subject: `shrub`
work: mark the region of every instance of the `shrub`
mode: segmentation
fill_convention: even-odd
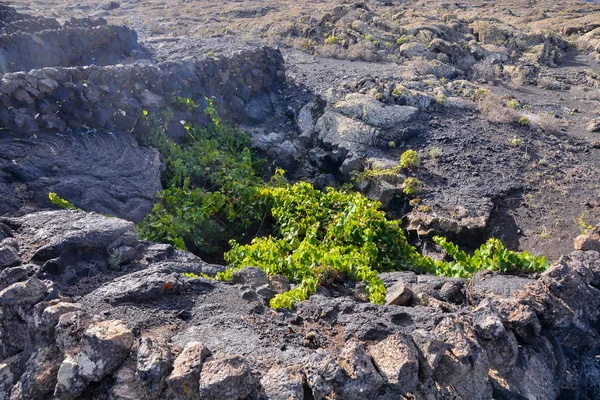
[[[217,279],[231,280],[233,271],[248,265],[259,267],[268,274],[283,274],[296,285],[292,290],[275,296],[270,303],[273,308],[290,307],[316,291],[318,285],[329,285],[332,279],[349,278],[366,282],[369,299],[376,304],[385,300],[385,288],[377,273],[385,271],[406,270],[441,275],[466,277],[481,267],[508,272],[514,268],[541,269],[545,264],[527,253],[519,254],[505,250],[498,241],[484,247],[470,257],[447,241],[439,242],[455,260],[452,264],[422,256],[407,240],[398,220],[388,220],[379,205],[359,193],[329,188],[325,192],[314,189],[309,183],[285,184],[283,178],[283,171],[279,169],[269,183],[257,175],[256,163],[248,149],[249,138],[238,130],[222,124],[210,102],[206,112],[211,118],[211,124],[205,128],[187,127],[190,137],[183,146],[176,145],[160,131],[148,135],[166,158],[165,190],[158,195],[158,203],[138,227],[141,238],[171,243],[181,249],[189,248],[200,253],[219,249],[220,238],[230,239],[231,249],[224,256],[230,268],[217,275]],[[250,224],[271,220],[261,229],[271,234],[253,238],[250,244],[245,244]],[[403,191],[408,195],[415,194],[422,185],[416,178],[406,178]],[[411,165],[419,165],[418,153],[410,149],[413,153]],[[192,279],[196,275],[183,275]],[[156,120],[148,116],[148,122]]]
[[[331,268],[348,277],[366,282],[370,300],[376,303],[383,303],[385,296],[385,289],[377,273],[383,271],[406,269],[425,271],[430,269],[431,261],[420,256],[416,249],[409,245],[398,222],[386,219],[384,213],[378,209],[379,203],[373,202],[358,193],[344,192],[329,188],[326,192],[317,191],[308,182],[277,188],[263,188],[262,193],[273,201],[272,215],[278,228],[276,237],[255,238],[250,245],[243,246],[233,240],[231,251],[225,255],[227,261],[235,268],[251,265],[258,266],[268,274],[283,274],[299,285],[287,293],[278,295],[270,301],[274,308],[289,307],[294,303],[303,300],[314,291],[321,282],[319,272],[326,268]]]
[[[441,156],[443,152],[441,148],[438,147],[434,147],[429,150],[429,157],[435,161]]]
[[[513,99],[512,99],[507,102],[507,106],[513,109],[518,109],[520,108],[520,104],[517,100]]]
[[[416,167],[420,167],[421,163],[420,157],[418,153],[414,150],[408,150],[403,153],[402,154],[400,158],[400,167],[402,168],[406,168],[411,169]]]
[[[438,264],[447,271],[443,273],[459,277],[469,277],[476,272],[483,270],[490,270],[505,273],[512,273],[519,271],[539,272],[545,270],[548,266],[546,258],[533,255],[526,251],[519,253],[506,249],[500,240],[491,238],[476,250],[473,255],[468,255],[454,244],[441,237],[437,236],[433,238],[434,242],[441,246],[444,250],[454,261],[446,264]]]
[[[75,210],[81,210],[75,206],[68,201],[62,198],[55,193],[51,191],[48,195],[50,202],[62,209]]]
[[[333,35],[329,35],[324,41],[325,44],[336,44],[338,41],[337,37]]]
[[[263,181],[256,173],[256,164],[249,149],[250,141],[249,137],[240,131],[222,123],[210,101],[205,113],[211,118],[211,122],[205,129],[186,125],[189,135],[186,143],[180,146],[171,141],[158,126],[152,127],[152,133],[148,135],[149,142],[157,147],[166,159],[167,170],[163,178],[166,188],[157,195],[157,202],[150,213],[137,227],[143,239],[172,243],[177,249],[188,249],[194,252],[203,254],[216,252],[230,237],[238,237],[255,222],[261,220],[266,212],[257,191]],[[157,120],[149,118],[149,123]]]
[[[526,116],[521,116],[518,121],[519,126],[520,125],[527,126],[531,125],[531,123],[528,117]]]
[[[512,146],[517,147],[521,147],[524,145],[524,141],[516,136],[514,136],[512,140],[510,142]]]
[[[477,103],[480,112],[489,122],[496,123],[513,123],[518,121],[519,115],[514,109],[507,107],[507,106],[500,96],[488,91],[477,94],[480,98]]]
[[[404,182],[403,185],[403,193],[408,196],[411,196],[417,194],[421,191],[423,185],[421,181],[416,178],[412,177],[408,177]]]

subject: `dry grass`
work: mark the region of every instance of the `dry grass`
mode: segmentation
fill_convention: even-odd
[[[473,80],[480,80],[489,82],[494,80],[502,76],[502,72],[500,66],[496,65],[486,62],[478,62],[472,66]]]
[[[565,122],[552,113],[543,112],[539,114],[530,116],[533,125],[548,133],[558,133],[565,126]]]
[[[560,82],[553,78],[549,77],[542,77],[537,80],[537,86],[544,89],[551,90],[558,90],[562,89],[562,85]]]
[[[520,117],[519,113],[513,109],[508,107],[503,99],[494,93],[489,92],[477,102],[479,112],[490,122],[495,123],[516,123]]]

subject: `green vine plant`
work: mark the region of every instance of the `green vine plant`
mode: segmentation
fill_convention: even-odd
[[[77,207],[72,204],[68,201],[62,198],[57,194],[53,192],[48,193],[48,197],[52,204],[60,208],[60,209],[71,210],[79,210],[81,209]]]
[[[461,251],[452,243],[440,238],[435,239],[455,261],[438,261],[422,256],[408,241],[398,221],[387,219],[378,202],[371,201],[361,194],[347,189],[319,191],[305,181],[293,184],[285,182],[283,170],[278,169],[270,180],[261,179],[261,161],[255,157],[250,149],[250,139],[245,133],[222,122],[210,100],[205,111],[211,121],[207,127],[197,127],[187,124],[188,140],[180,146],[166,136],[161,125],[169,115],[146,115],[149,131],[146,140],[163,154],[167,167],[163,177],[165,189],[157,195],[157,201],[151,212],[138,226],[141,238],[149,240],[170,243],[179,249],[186,249],[200,255],[224,253],[228,269],[215,277],[221,280],[231,280],[233,271],[248,266],[260,267],[267,275],[282,274],[294,283],[293,289],[275,296],[269,304],[275,308],[289,308],[313,294],[319,285],[327,285],[333,276],[365,282],[369,300],[380,305],[385,299],[385,288],[378,274],[385,271],[410,270],[420,273],[469,278],[477,270],[488,269],[504,272],[544,270],[547,265],[545,259],[525,253],[516,253],[505,249],[499,241],[492,239],[471,256]],[[410,160],[402,168],[413,168],[420,166],[420,160],[409,152]],[[227,244],[218,239],[224,237],[230,239]],[[421,187],[416,181],[413,188]]]

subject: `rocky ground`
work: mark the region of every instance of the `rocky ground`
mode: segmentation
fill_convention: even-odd
[[[0,92],[0,216],[0,389],[0,399],[89,398],[134,399],[172,398],[381,399],[598,398],[598,332],[600,239],[594,231],[600,217],[600,7],[593,2],[481,2],[395,1],[288,3],[284,1],[78,1],[22,0],[0,9],[0,46],[3,52]],[[202,117],[174,103],[176,95],[205,105],[205,96],[213,96],[220,113],[252,135],[253,145],[292,179],[309,180],[319,188],[352,182],[369,197],[381,201],[389,216],[402,219],[414,243],[428,254],[440,254],[428,239],[435,234],[446,235],[469,248],[495,236],[513,248],[548,256],[555,264],[540,276],[514,277],[483,273],[468,281],[401,273],[381,274],[388,289],[387,306],[367,304],[360,286],[348,282],[320,288],[318,294],[291,311],[275,312],[265,305],[269,298],[290,286],[283,277],[267,277],[256,269],[240,270],[231,285],[208,279],[224,268],[164,245],[139,241],[134,226],[151,209],[163,166],[156,151],[143,144],[143,110],[158,112],[170,106],[169,135],[177,139],[183,134],[180,120],[203,121]],[[361,170],[394,167],[405,149],[418,150],[422,167],[370,180],[353,178]],[[47,212],[51,190],[87,211],[105,212],[123,219],[76,211]],[[407,173],[424,183],[418,201],[402,193]]]
[[[272,134],[290,139],[295,149],[280,164],[293,170],[289,157],[304,165],[294,178],[337,184],[348,180],[349,168],[315,162],[317,150],[305,145],[309,137],[320,146],[326,133],[304,132],[304,138],[297,138],[303,127],[296,124],[300,109],[315,96],[328,110],[350,93],[364,93],[386,104],[418,106],[420,113],[414,120],[402,122],[402,128],[354,126],[377,138],[360,139],[370,146],[358,150],[355,143],[338,145],[363,164],[390,165],[406,147],[419,149],[425,165],[417,174],[424,184],[421,207],[426,214],[395,205],[388,208],[392,216],[408,216],[407,226],[421,238],[439,232],[475,247],[488,236],[499,237],[515,249],[523,249],[555,259],[569,250],[572,237],[580,233],[580,222],[595,224],[600,217],[598,189],[599,139],[594,120],[598,117],[598,7],[594,2],[571,1],[562,5],[544,1],[529,5],[518,2],[485,3],[463,1],[451,4],[432,1],[347,3],[334,1],[305,3],[300,6],[279,1],[264,2],[258,5],[250,1],[221,2],[193,1],[178,3],[152,1],[60,1],[16,1],[17,9],[42,16],[62,19],[93,16],[137,30],[144,48],[158,61],[204,58],[264,44],[279,46],[285,56],[288,85],[279,96],[273,97],[275,117],[259,126],[247,127],[261,136]],[[482,113],[474,100],[480,88],[489,89],[500,97]],[[324,111],[321,106],[311,114],[316,121]],[[522,126],[515,122],[524,114],[530,122]],[[512,98],[518,105],[514,111],[505,105]],[[443,94],[446,101],[439,105],[436,101]]]
[[[595,398],[598,394],[598,329],[600,298],[600,237],[591,235],[579,239],[581,250],[564,257],[537,279],[479,273],[472,281],[416,275],[410,271],[381,274],[388,290],[385,307],[365,303],[362,288],[349,283],[324,287],[293,310],[276,312],[264,304],[275,294],[289,289],[289,282],[282,276],[267,277],[259,268],[245,268],[234,273],[233,284],[208,279],[224,268],[164,245],[139,241],[133,222],[77,211],[51,211],[0,220],[3,239],[0,243],[0,304],[3,312],[0,333],[0,396],[9,399],[81,398],[138,399],[260,399],[351,399],[542,398]]]

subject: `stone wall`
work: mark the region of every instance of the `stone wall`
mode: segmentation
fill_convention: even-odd
[[[263,94],[285,78],[283,58],[278,50],[263,48],[250,51],[243,51],[226,58],[184,62],[169,62],[156,65],[141,65],[90,66],[66,68],[43,68],[26,72],[8,73],[3,76],[0,85],[0,127],[16,132],[29,134],[40,131],[60,131],[70,128],[83,128],[131,131],[135,128],[144,110],[158,111],[171,104],[176,96],[191,98],[202,107],[206,105],[205,97],[213,97],[221,114],[239,121],[246,118],[260,119],[261,110],[270,106],[268,97]],[[174,120],[194,120],[192,113],[183,108],[175,115]]]
[[[133,51],[139,50],[136,31],[124,26],[112,26],[103,25],[95,27],[75,26],[30,33],[21,31],[12,34],[0,35],[0,46],[2,57],[0,61],[0,72],[6,72],[25,71],[30,69],[57,66],[67,67],[85,65],[109,65],[117,63],[130,56]]]

